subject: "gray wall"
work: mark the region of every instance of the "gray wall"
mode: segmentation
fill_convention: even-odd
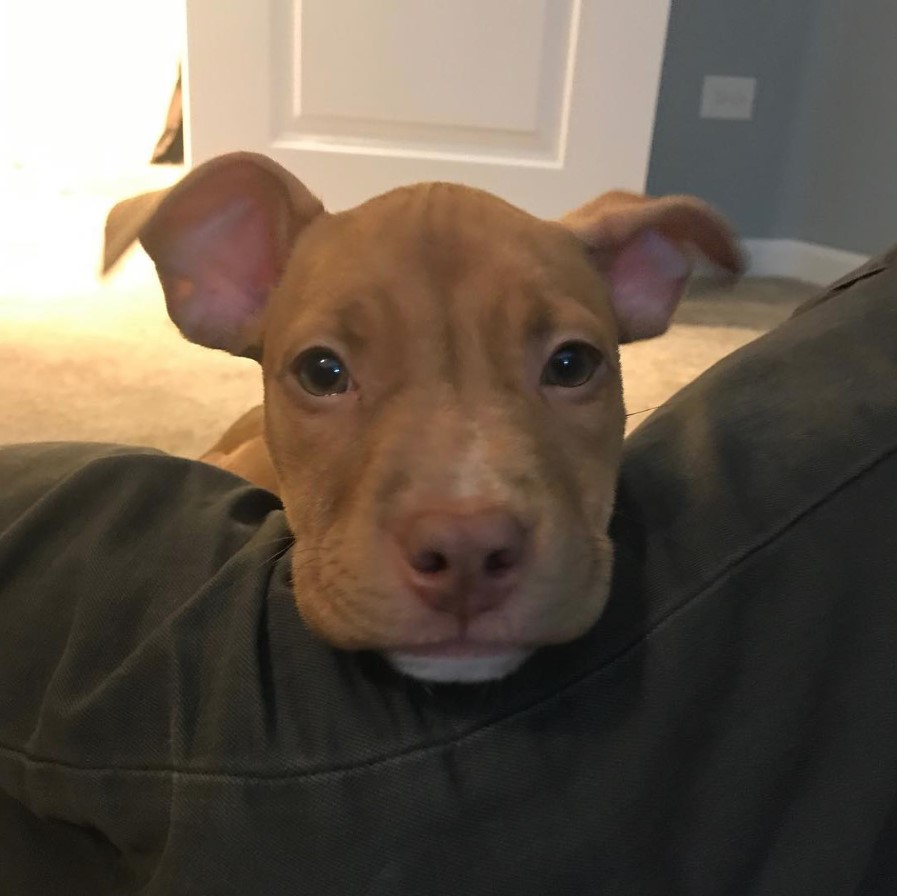
[[[770,236],[777,220],[777,201],[781,192],[789,130],[800,83],[806,28],[817,0],[673,0],[663,69],[648,182],[649,193],[683,192],[696,194],[713,203],[733,221],[744,237]],[[701,120],[698,115],[703,77],[708,74],[758,77],[753,121]]]
[[[808,42],[797,107],[785,167],[782,199],[772,236],[797,238],[863,253],[874,253],[897,241],[897,0],[817,0],[818,11]]]
[[[729,216],[744,237],[800,239],[858,252],[873,252],[897,239],[897,4],[893,0],[673,0],[648,180],[651,193],[689,192],[704,197]],[[703,120],[697,117],[704,74],[753,76],[759,78],[754,119],[748,122]]]

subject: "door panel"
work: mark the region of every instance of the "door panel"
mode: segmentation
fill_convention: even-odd
[[[333,209],[347,207],[394,186],[420,180],[453,180],[487,189],[537,214],[554,216],[601,191],[617,187],[644,189],[670,0],[643,0],[628,4],[605,0],[310,0],[187,0],[188,26],[187,116],[189,149],[193,163],[241,147],[267,153],[291,169]]]

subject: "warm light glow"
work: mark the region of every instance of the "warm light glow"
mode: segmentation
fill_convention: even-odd
[[[74,297],[79,293],[95,295],[104,221],[107,210],[116,201],[134,193],[169,185],[182,171],[172,166],[149,166],[149,160],[163,129],[183,47],[183,0],[79,0],[45,0],[41,4],[13,0],[0,0],[0,195],[3,207],[0,225],[0,318],[7,330],[19,321],[76,329],[91,326],[92,312]],[[143,259],[123,269],[119,276],[152,277]]]
[[[21,0],[0,0],[0,157],[72,170],[108,171],[130,163],[137,164],[147,161],[161,132],[183,47],[183,0],[44,0],[38,4]]]

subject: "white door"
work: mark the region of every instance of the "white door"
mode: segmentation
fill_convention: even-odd
[[[486,189],[538,215],[555,216],[612,187],[642,191],[645,185],[670,0],[187,0],[187,111],[189,160],[194,164],[231,149],[249,149],[269,154],[294,172],[333,210],[348,207],[395,186],[423,180],[456,181]]]

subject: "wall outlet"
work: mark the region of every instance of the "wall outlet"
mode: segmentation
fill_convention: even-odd
[[[753,108],[756,89],[756,78],[750,78],[719,76],[705,76],[701,100],[700,118],[734,120],[750,120],[753,115]]]

